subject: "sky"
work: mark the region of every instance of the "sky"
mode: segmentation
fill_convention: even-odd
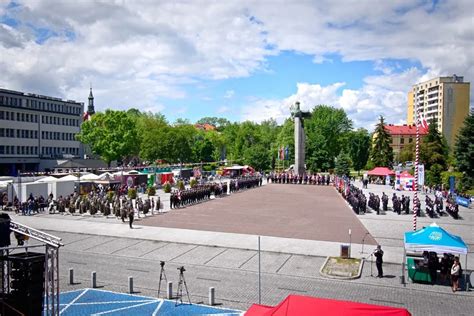
[[[372,129],[381,114],[390,124],[406,123],[407,93],[413,84],[438,76],[459,75],[471,83],[474,78],[474,0],[426,1],[305,0],[221,1],[148,1],[38,0],[20,1],[0,0],[0,87],[15,90],[70,99],[86,103],[92,84],[96,110],[137,108],[141,111],[160,112],[171,122],[181,117],[193,122],[205,116],[225,117],[231,121],[260,121],[272,118],[281,123],[290,116],[290,106],[299,100],[303,109],[310,109],[319,104],[325,104],[344,109],[356,127]],[[471,84],[471,105],[474,98]]]

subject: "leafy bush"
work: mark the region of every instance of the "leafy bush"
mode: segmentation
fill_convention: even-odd
[[[153,186],[152,186],[148,188],[147,191],[148,196],[155,196],[156,192],[156,188]]]
[[[197,181],[196,179],[191,179],[190,182],[190,187],[192,188],[196,186],[198,182]]]
[[[171,191],[171,185],[168,181],[163,185],[163,189],[165,193],[170,193]]]
[[[115,192],[113,191],[108,191],[107,194],[107,199],[109,202],[110,203],[112,202],[115,195]]]
[[[185,189],[185,185],[183,181],[181,180],[179,180],[177,184],[178,190],[183,190]]]
[[[137,197],[137,190],[134,188],[129,188],[128,190],[128,194],[127,194],[130,199],[136,199]]]

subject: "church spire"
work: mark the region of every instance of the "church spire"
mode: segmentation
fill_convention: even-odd
[[[88,99],[88,109],[87,111],[89,115],[93,115],[95,113],[94,104],[94,99],[92,91],[92,86],[90,86],[90,93]]]

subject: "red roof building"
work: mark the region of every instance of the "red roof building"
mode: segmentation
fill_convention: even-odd
[[[213,125],[206,123],[202,124],[196,124],[194,125],[196,129],[198,129],[206,131],[211,131],[216,130],[216,127]]]
[[[405,124],[401,125],[387,124],[385,128],[392,138],[392,142],[391,146],[393,150],[395,160],[399,161],[399,155],[402,150],[406,145],[416,141],[416,125],[409,125]],[[428,134],[428,128],[419,127],[420,138]]]

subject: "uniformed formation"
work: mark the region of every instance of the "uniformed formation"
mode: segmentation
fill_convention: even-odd
[[[184,207],[188,205],[191,205],[203,202],[204,201],[210,200],[211,195],[212,191],[212,187],[209,183],[204,185],[199,185],[189,189],[173,191],[170,196],[170,208],[173,209]]]
[[[425,200],[426,212],[430,218],[432,218],[443,215],[443,201],[442,197],[436,196],[435,197],[434,202],[427,194]]]
[[[236,179],[232,179],[229,184],[230,190],[231,193],[245,189],[248,189],[260,186],[262,185],[262,177],[260,176],[249,176],[247,177],[243,177]]]
[[[350,184],[348,188],[346,188],[345,192],[343,189],[342,192],[341,192],[343,196],[348,202],[351,206],[353,210],[356,214],[366,213],[367,207],[367,200],[365,195],[362,190],[358,188],[351,184]]]
[[[446,212],[450,214],[454,219],[459,219],[459,207],[457,203],[456,203],[454,198],[451,194],[447,197],[446,206]]]
[[[292,184],[300,184],[323,185],[328,185],[331,183],[331,179],[330,175],[323,175],[314,173],[314,174],[307,173],[300,175],[293,174],[292,172],[285,172],[283,173],[271,173],[269,176],[269,182],[273,183]]]
[[[410,213],[410,207],[409,209],[410,203],[410,198],[407,196],[402,195],[402,197],[401,198],[396,195],[396,193],[393,193],[392,199],[393,211],[400,215],[403,211],[406,215]],[[419,214],[416,215],[419,216]]]

